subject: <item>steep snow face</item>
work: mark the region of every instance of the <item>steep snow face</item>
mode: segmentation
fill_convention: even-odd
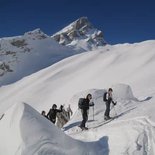
[[[60,155],[83,155],[87,154],[94,155],[94,154],[99,155],[105,150],[104,145],[100,144],[100,141],[85,143],[87,142],[84,142],[73,139],[65,134],[48,120],[44,117],[42,116],[30,106],[24,103],[21,104],[18,104],[8,109],[0,123],[0,130],[1,128],[0,136],[1,140],[4,139],[0,143],[0,154],[11,155],[53,155],[51,154]],[[5,134],[3,133],[7,133],[7,137]]]
[[[103,38],[103,33],[99,30],[94,27],[89,21],[87,17],[82,17],[72,23],[68,26],[63,29],[52,36],[59,44],[68,46],[73,48],[79,51],[87,51],[95,49],[98,47],[103,46],[107,44]]]
[[[0,86],[2,85],[9,84],[18,80],[25,76],[26,76],[33,73],[54,63],[62,59],[71,55],[76,54],[76,52],[66,47],[63,47],[56,42],[50,37],[43,33],[40,29],[35,29],[37,30],[31,31],[26,33],[22,36],[15,37],[5,38],[0,39]]]
[[[114,93],[113,97],[116,98],[117,101],[119,97],[121,100],[132,100],[139,101],[135,98],[137,97],[134,97],[133,93],[130,86],[128,85],[121,84],[117,84],[117,85],[112,86]]]

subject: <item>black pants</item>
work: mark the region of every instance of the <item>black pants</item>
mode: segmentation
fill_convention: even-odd
[[[81,111],[82,113],[82,117],[83,119],[81,123],[80,127],[85,127],[85,125],[88,119],[88,115],[87,110],[83,110]]]
[[[54,125],[56,121],[56,119],[50,118],[50,120]]]
[[[109,117],[110,111],[110,102],[106,102],[106,110],[104,115],[108,117]]]

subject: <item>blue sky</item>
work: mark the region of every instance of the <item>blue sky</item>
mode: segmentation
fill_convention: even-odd
[[[138,42],[146,40],[155,39],[155,1],[153,0],[116,0],[0,0],[0,37],[14,36],[23,34],[25,32],[32,30],[36,28],[41,28],[46,34],[51,35],[69,24],[78,18],[82,16],[87,16],[94,26],[103,31],[105,40],[111,44],[124,43],[128,42],[129,43]]]

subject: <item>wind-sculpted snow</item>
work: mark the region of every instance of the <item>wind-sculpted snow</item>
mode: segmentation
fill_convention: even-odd
[[[132,91],[130,86],[122,84],[113,86],[118,96],[116,99],[119,100],[116,107],[111,110],[111,116],[116,116],[116,118],[108,123],[104,123],[103,117],[105,109],[105,105],[103,102],[103,94],[106,90],[97,89],[87,90],[74,95],[71,100],[71,104],[75,111],[73,116],[69,122],[65,125],[64,129],[64,133],[58,128],[54,125],[46,118],[42,116],[30,106],[24,103],[20,103],[9,108],[5,113],[5,114],[0,121],[0,138],[3,139],[0,146],[0,154],[11,155],[45,155],[49,154],[62,155],[84,155],[88,154],[93,155],[101,155],[106,154],[113,155],[122,153],[132,155],[140,155],[144,154],[149,155],[154,155],[155,141],[155,123],[149,120],[149,117],[154,115],[152,113],[148,115],[147,113],[142,112],[142,116],[136,112],[142,107],[146,110],[150,100],[138,101],[134,100],[136,97],[128,98],[128,94],[125,94],[126,98],[120,98],[123,89],[126,92]],[[83,97],[90,92],[93,96],[92,102],[95,102],[94,114],[93,118],[93,110],[94,109],[90,108],[89,113],[89,120],[87,124],[90,130],[81,132],[77,126],[78,126],[81,120],[81,115],[79,110],[77,110],[77,102],[80,97]]]
[[[5,116],[1,122],[0,121],[0,126],[1,130],[0,135],[1,140],[3,139],[3,142],[1,141],[0,150],[0,154],[11,155],[53,155],[51,154],[60,155],[85,155],[87,154],[92,155],[96,154],[97,155],[102,155],[106,150],[107,149],[105,145],[101,144],[101,142],[107,143],[106,142],[106,137],[102,137],[102,139],[95,142],[84,142],[77,140],[74,139],[68,136],[59,129],[48,120],[44,117],[42,116],[30,106],[24,103],[25,104],[19,104],[11,108],[6,112]],[[8,132],[8,133],[7,137],[4,136],[4,132]]]

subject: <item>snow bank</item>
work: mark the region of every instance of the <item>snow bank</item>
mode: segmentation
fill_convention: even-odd
[[[24,106],[20,104],[20,105],[17,106],[15,105],[8,110],[4,115],[2,119],[0,121],[0,140],[1,138],[0,147],[0,154],[11,155],[17,155],[22,154],[21,146],[22,142],[22,140],[20,132],[20,121],[23,113],[24,107]]]
[[[91,132],[92,138],[91,136],[92,139],[96,137],[104,136],[108,136],[108,145],[110,149],[110,155],[122,155],[120,154],[129,155],[145,155],[143,154],[150,155],[154,155],[155,153],[155,135],[154,137],[155,130],[153,126],[149,121],[148,118],[146,118],[140,117],[142,118],[137,118],[131,119],[124,121],[112,121],[108,124],[104,125],[94,129],[93,128]],[[77,136],[76,136],[78,140],[81,135]],[[85,136],[84,134],[83,137]]]
[[[105,148],[100,144],[100,141],[98,141],[90,143],[80,141],[72,139],[72,138],[66,135],[59,129],[48,120],[31,107],[28,105],[24,103],[25,104],[18,104],[9,109],[5,114],[4,118],[1,120],[0,125],[1,130],[0,134],[0,138],[4,140],[0,142],[0,154],[11,155],[49,155],[53,154],[58,155],[84,155],[88,154],[92,155],[96,154],[97,155],[101,155]],[[6,134],[3,133],[5,132]],[[98,149],[93,149],[96,148]]]
[[[118,84],[113,86],[112,85],[113,93],[113,98],[114,96],[115,100],[119,100],[117,99],[122,100],[134,100],[139,101],[135,98],[137,97],[134,97],[132,90],[130,86],[125,84]]]

